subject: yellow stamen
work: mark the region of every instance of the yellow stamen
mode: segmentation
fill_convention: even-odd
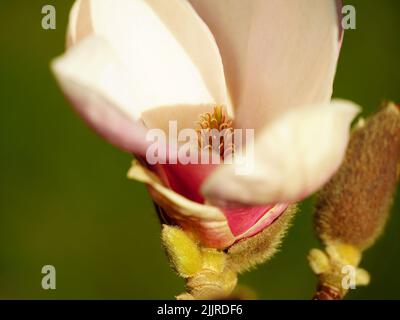
[[[200,150],[206,150],[213,149],[220,154],[221,158],[223,159],[227,156],[234,153],[235,148],[233,131],[234,133],[232,120],[228,117],[224,109],[221,105],[214,106],[213,112],[208,112],[200,115],[197,124],[198,128],[196,129],[199,139],[199,143],[198,143]]]

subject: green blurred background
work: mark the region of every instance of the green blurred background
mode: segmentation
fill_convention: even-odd
[[[101,140],[73,113],[57,87],[49,69],[50,60],[63,52],[65,28],[71,1],[1,0],[0,5],[0,86],[1,90],[0,129],[0,298],[75,299],[107,298],[112,299],[170,299],[183,290],[183,284],[170,269],[159,241],[159,226],[150,198],[141,184],[129,180],[125,177],[131,158]],[[399,24],[400,0],[365,1],[354,0],[345,2],[357,8],[357,29],[346,33],[335,86],[335,96],[351,99],[364,106],[364,115],[370,114],[384,98],[400,102],[400,41]],[[312,230],[312,200],[308,199],[304,204],[278,255],[269,263],[241,277],[239,282],[255,289],[261,299],[309,299],[313,293],[316,281],[307,264],[306,257],[308,250],[319,245]],[[362,264],[372,275],[372,285],[350,292],[348,299],[367,299],[400,298],[400,198],[398,193],[390,222],[384,235],[374,248],[368,251]],[[41,28],[41,7],[46,4],[54,4],[57,10],[57,29],[46,31]],[[57,289],[45,291],[41,287],[41,267],[47,264],[55,265],[57,272]]]

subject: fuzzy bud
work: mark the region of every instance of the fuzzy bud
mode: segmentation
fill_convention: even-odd
[[[175,226],[163,225],[162,232],[162,242],[172,265],[174,269],[180,276],[186,280],[186,287],[187,291],[176,298],[179,300],[205,299],[212,299],[229,296],[236,286],[237,282],[237,276],[235,272],[227,267],[227,255],[225,252],[211,248],[205,248],[200,246],[192,239],[188,235],[185,231]]]
[[[195,242],[187,236],[185,232],[179,228],[167,225],[163,225],[162,232],[162,242],[173,267],[181,277],[186,278],[193,276],[201,270],[203,261],[202,260],[202,256],[199,248]]]
[[[361,120],[354,130],[352,134],[344,162],[339,170],[329,183],[321,190],[317,203],[315,220],[317,233],[326,246],[337,243],[343,243],[353,246],[361,251],[371,246],[382,232],[388,217],[393,196],[396,190],[398,175],[398,167],[400,159],[400,108],[391,103],[379,112],[365,121]]]

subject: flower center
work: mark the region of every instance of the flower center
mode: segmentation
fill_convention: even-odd
[[[201,114],[197,123],[196,131],[198,135],[198,146],[200,150],[213,150],[218,153],[221,157],[223,159],[229,155],[233,154],[235,150],[233,122],[226,113],[225,109],[220,105],[214,106],[213,112],[209,112]]]

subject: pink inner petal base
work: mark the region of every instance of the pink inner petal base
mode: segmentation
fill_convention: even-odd
[[[205,199],[199,191],[204,180],[216,169],[217,165],[207,164],[189,164],[185,165],[178,163],[176,164],[165,164],[152,166],[151,168],[159,177],[165,185],[174,191],[192,201],[203,204]]]
[[[152,166],[151,168],[163,182],[168,187],[174,191],[191,200],[198,203],[204,203],[204,198],[199,191],[200,187],[207,176],[215,170],[217,165],[190,164],[185,165],[179,163],[175,164],[169,164]],[[224,214],[227,220],[232,233],[235,237],[239,237],[243,234],[245,238],[255,235],[273,223],[287,208],[288,204],[280,204],[276,205],[268,205],[253,207],[219,207]]]

